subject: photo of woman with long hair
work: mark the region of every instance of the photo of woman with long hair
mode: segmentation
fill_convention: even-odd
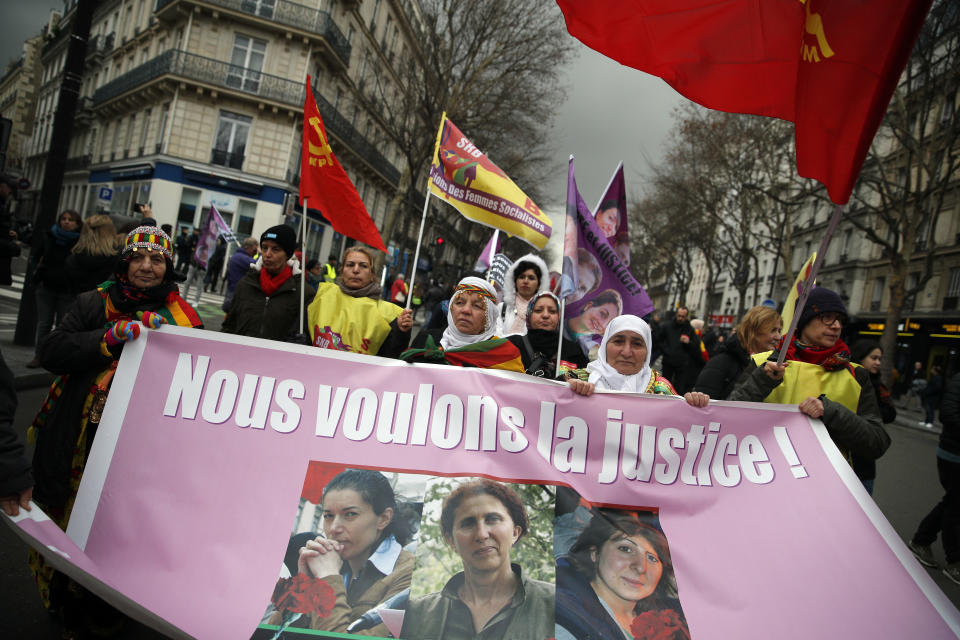
[[[689,631],[680,604],[670,551],[656,515],[651,512],[586,507],[580,504],[575,511],[557,519],[558,547],[562,547],[563,529],[583,527],[568,550],[558,549],[555,639],[560,640],[636,640],[651,637],[673,640],[690,640]]]

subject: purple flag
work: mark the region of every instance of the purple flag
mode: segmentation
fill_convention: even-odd
[[[642,317],[655,309],[645,290],[635,279],[621,259],[611,246],[581,197],[576,185],[573,157],[569,165],[564,262],[564,275],[566,280],[569,259],[575,275],[576,289],[566,298],[565,328],[570,337],[577,339],[588,352],[591,345],[598,344],[607,325],[612,318],[625,313]],[[575,258],[567,253],[573,242],[575,237],[576,246]]]
[[[617,253],[624,265],[628,266],[630,262],[630,244],[627,223],[627,207],[624,175],[622,161],[614,174],[604,194],[601,198],[594,213],[594,217],[599,227],[609,244]]]
[[[495,229],[489,241],[485,246],[476,263],[473,271],[483,272],[487,271],[491,266],[494,256],[499,252],[501,244],[499,235],[500,229]]]
[[[201,235],[198,241],[193,258],[206,269],[208,261],[215,251],[216,247],[217,238],[222,234],[227,241],[232,241],[236,242],[236,238],[223,219],[212,202],[211,203],[210,210],[205,222],[202,227]]]

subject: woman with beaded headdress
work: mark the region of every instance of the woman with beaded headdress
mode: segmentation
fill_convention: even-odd
[[[163,324],[202,328],[202,322],[198,314],[180,295],[174,276],[170,238],[157,226],[141,226],[129,233],[124,243],[114,278],[89,291],[79,294],[63,320],[38,345],[38,356],[43,367],[58,375],[30,430],[36,441],[33,463],[35,481],[34,500],[59,526],[66,529],[80,482],[117,364],[125,344],[136,339],[146,330],[159,328]],[[45,606],[61,610],[68,632],[81,633],[84,626],[108,627],[122,620],[119,614],[45,563],[38,554],[32,553],[31,560]]]
[[[495,291],[490,283],[478,277],[466,277],[459,282],[451,299],[448,314],[448,326],[444,329],[424,330],[415,338],[411,348],[401,354],[400,358],[407,361],[485,368],[501,369],[524,372],[520,351],[509,340],[496,337],[498,310]]]

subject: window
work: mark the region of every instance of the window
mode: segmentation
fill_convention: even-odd
[[[960,267],[950,268],[949,280],[945,298],[943,302],[943,310],[956,310],[958,307],[958,300],[960,300]]]
[[[226,166],[237,169],[241,168],[243,162],[246,143],[250,128],[251,118],[225,111],[220,114],[212,156],[211,163]]]
[[[131,114],[128,120],[128,122],[122,155],[123,159],[129,157],[133,138],[135,119],[135,114]]]
[[[160,153],[162,149],[169,113],[170,103],[166,103],[162,107],[160,122],[157,135],[155,152]]]
[[[241,0],[241,10],[253,14],[268,18],[272,18],[275,6],[275,0]]]
[[[152,110],[148,108],[145,110],[143,119],[141,137],[139,145],[138,155],[143,155],[145,151]]]
[[[201,194],[200,190],[184,188],[181,197],[177,220],[177,227],[187,226],[192,229],[195,224],[195,220],[197,208]]]
[[[880,276],[875,279],[874,284],[873,294],[870,307],[871,311],[880,311],[885,285],[885,277]]]
[[[241,199],[238,204],[238,222],[236,232],[237,238],[241,241],[252,233],[257,206],[255,202]]]
[[[254,93],[258,91],[267,42],[242,35],[236,33],[231,60],[231,64],[227,75],[226,84],[230,87]]]
[[[906,288],[904,302],[904,310],[911,311],[915,310],[917,296],[917,292],[911,294],[909,291],[916,288],[919,282],[919,272],[911,272],[908,276],[906,284]]]

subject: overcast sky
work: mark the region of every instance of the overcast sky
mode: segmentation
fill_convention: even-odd
[[[651,165],[658,162],[662,154],[665,137],[672,123],[671,112],[683,98],[660,79],[621,65],[576,42],[577,55],[569,65],[562,79],[568,90],[566,102],[559,108],[553,131],[556,160],[550,183],[545,190],[549,195],[548,202],[540,203],[543,208],[552,211],[562,211],[566,195],[567,159],[572,154],[575,158],[578,185],[585,201],[591,208],[595,206],[618,163],[624,161],[628,193],[640,192]],[[37,34],[48,19],[50,9],[62,9],[62,3],[54,0],[0,0],[0,65],[19,56],[24,38]]]

